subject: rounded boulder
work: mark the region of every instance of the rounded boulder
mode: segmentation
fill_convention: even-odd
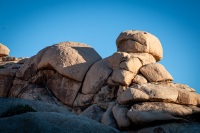
[[[100,55],[91,47],[87,45],[82,43],[72,42],[63,42],[58,44],[57,44],[50,47],[46,50],[39,64],[38,65],[38,69],[51,68],[49,69],[53,68],[62,75],[70,79],[72,79],[81,82],[83,81],[84,77],[91,65],[93,65],[93,64],[101,59]]]
[[[8,56],[10,51],[6,46],[0,43],[0,57],[4,56]]]
[[[132,53],[148,53],[152,55],[153,55],[156,60],[156,61],[160,61],[163,57],[163,51],[162,46],[158,38],[155,36],[149,33],[144,31],[134,30],[128,30],[123,32],[117,37],[116,43],[118,51]]]

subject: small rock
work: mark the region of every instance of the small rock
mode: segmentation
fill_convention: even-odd
[[[128,60],[124,61],[120,63],[119,67],[122,69],[133,72],[133,73],[137,74],[139,70],[142,65],[141,61],[137,58],[131,58]]]
[[[137,58],[140,59],[140,60],[142,64],[142,66],[153,63],[157,63],[156,62],[155,58],[150,54],[148,53],[130,53],[130,57],[131,56],[130,58]]]
[[[105,111],[97,105],[95,104],[94,104],[90,106],[85,110],[81,113],[78,115],[83,116],[84,116],[94,120],[98,122],[101,122],[102,115],[103,115]]]
[[[115,70],[112,75],[112,80],[115,82],[119,83],[120,85],[129,86],[131,84],[132,80],[136,74],[135,74],[131,72],[126,70],[118,69],[119,70]]]
[[[126,128],[130,126],[131,124],[131,123],[127,115],[128,110],[129,110],[126,106],[122,105],[118,105],[114,106],[112,110],[113,112],[114,117],[117,122],[119,128]]]
[[[138,84],[142,84],[147,83],[147,81],[145,77],[140,74],[137,75],[133,78],[132,82]]]

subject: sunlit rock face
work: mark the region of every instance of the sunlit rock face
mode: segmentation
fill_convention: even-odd
[[[4,45],[0,43],[0,54],[1,58],[3,56],[8,56],[10,51],[9,48],[8,48]]]
[[[190,129],[195,128],[195,131],[200,131],[198,127],[200,119],[199,117],[200,111],[200,95],[196,93],[194,89],[184,84],[174,83],[172,76],[163,65],[158,62],[163,58],[163,51],[161,43],[157,37],[145,31],[128,30],[119,34],[116,41],[117,51],[106,58],[102,59],[94,49],[85,44],[74,42],[63,42],[45,48],[40,51],[34,56],[28,59],[13,61],[11,65],[5,62],[1,64],[0,75],[0,97],[11,97],[43,101],[66,108],[78,115],[87,117],[105,125],[112,127],[121,131],[154,132],[177,132],[179,127],[181,132],[186,128]]]
[[[94,49],[87,45],[82,43],[72,42],[61,42],[63,43],[56,44],[45,48],[40,51],[34,56],[28,59],[24,62],[21,60],[14,64],[21,64],[18,69],[7,68],[1,69],[4,73],[7,71],[11,73],[11,70],[14,71],[10,77],[12,80],[8,79],[9,84],[5,92],[5,88],[1,89],[4,94],[1,95],[5,96],[23,98],[27,99],[36,100],[40,100],[61,105],[65,105],[72,106],[75,99],[82,85],[84,77],[88,70],[93,64],[102,59],[99,55]]]

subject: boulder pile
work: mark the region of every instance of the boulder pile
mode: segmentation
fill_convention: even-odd
[[[37,54],[24,62],[20,60],[22,62],[18,69],[12,72],[10,68],[6,67],[0,70],[0,81],[4,75],[8,76],[0,83],[0,97],[11,97],[43,101],[67,108],[78,115],[87,117],[105,125],[110,126],[122,131],[153,132],[176,132],[180,126],[180,131],[186,131],[185,128],[190,129],[194,127],[196,131],[200,131],[199,125],[200,117],[200,95],[195,92],[195,90],[184,84],[173,83],[173,77],[162,64],[158,63],[163,57],[163,51],[162,46],[158,38],[148,32],[133,30],[129,30],[121,33],[116,40],[117,50],[114,54],[106,58],[102,59],[94,49],[85,44],[73,42],[65,42],[46,47]]]
[[[102,113],[101,119],[99,118],[100,122],[105,124],[122,130],[126,129],[133,130],[138,130],[143,127],[154,126],[170,122],[182,123],[188,121],[188,117],[195,115],[200,113],[200,95],[194,92],[195,90],[184,84],[173,83],[173,78],[163,65],[156,63],[161,60],[163,56],[163,50],[160,41],[154,36],[148,32],[131,30],[122,32],[117,39],[117,44],[118,52],[107,58],[99,61],[94,64],[87,73],[82,89],[82,93],[75,101],[75,106],[81,106],[92,104],[93,108],[85,110],[80,114],[82,114],[95,119],[94,116],[98,117],[96,114],[92,115],[89,113],[94,112],[90,110],[99,110],[94,107],[94,103],[100,107],[105,109],[106,111]],[[93,101],[89,99],[93,96]],[[86,114],[87,112],[91,115]]]

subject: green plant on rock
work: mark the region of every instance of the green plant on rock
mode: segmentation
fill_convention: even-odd
[[[36,112],[36,110],[34,110],[31,106],[27,105],[17,105],[17,106],[9,108],[6,112],[1,115],[1,118],[15,116],[13,115],[17,115],[29,112]]]

